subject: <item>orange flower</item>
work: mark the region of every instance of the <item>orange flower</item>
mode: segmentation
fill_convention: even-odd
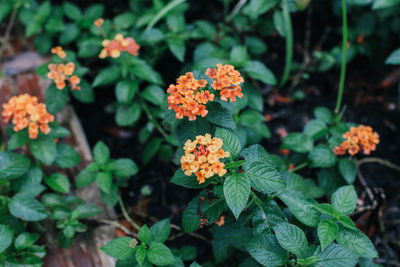
[[[66,55],[66,53],[61,46],[57,46],[51,49],[51,53],[55,54],[62,59],[65,59]]]
[[[104,19],[103,18],[99,18],[95,20],[94,24],[97,28],[101,28],[102,24],[104,23]]]
[[[176,85],[171,84],[167,90],[168,93],[170,94],[167,99],[169,104],[169,109],[173,109],[176,113],[176,118],[181,119],[185,116],[191,121],[196,120],[196,116],[200,116],[205,117],[208,112],[205,105],[207,103],[214,100],[214,95],[207,90],[199,91],[200,89],[205,87],[208,81],[204,80],[199,80],[195,79],[192,72],[187,72],[186,74],[179,77]]]
[[[344,155],[347,150],[350,155],[355,155],[362,149],[364,154],[369,155],[372,151],[376,150],[376,145],[379,144],[379,135],[375,132],[373,130],[370,126],[360,125],[357,127],[351,127],[349,131],[342,135],[345,139],[341,145],[334,148],[333,150],[336,155]]]
[[[215,225],[216,224],[220,227],[224,225],[225,223],[225,216],[221,215],[217,221],[215,221]]]
[[[210,134],[205,134],[205,136],[200,135],[196,137],[195,141],[187,140],[184,146],[185,155],[181,157],[180,161],[182,169],[186,175],[190,176],[194,173],[196,176],[199,184],[204,183],[206,179],[218,174],[220,176],[225,175],[227,171],[223,162],[219,160],[230,156],[230,152],[225,152],[222,148],[223,143],[222,139],[216,137],[212,138]]]
[[[75,64],[72,62],[70,62],[66,64],[59,63],[61,64],[49,64],[48,67],[49,71],[47,75],[47,77],[55,82],[56,86],[59,90],[62,90],[66,85],[66,81],[69,81],[72,90],[80,90],[80,87],[78,85],[80,82],[80,78],[76,75],[71,76],[75,70]]]
[[[12,119],[13,127],[14,131],[17,132],[22,130],[28,127],[29,138],[36,139],[39,133],[39,128],[44,134],[48,134],[50,131],[48,124],[49,123],[54,121],[54,116],[48,113],[45,104],[39,103],[37,97],[31,96],[27,94],[22,94],[18,96],[13,96],[7,103],[3,104],[3,110],[2,115],[4,118],[4,122],[7,123]]]
[[[114,40],[103,40],[102,44],[104,48],[100,51],[99,58],[104,58],[109,57],[118,58],[121,54],[124,51],[135,56],[139,55],[138,54],[138,49],[139,51],[140,47],[133,38],[129,37],[125,38],[124,37],[123,35],[119,33],[114,38]]]
[[[242,89],[240,85],[244,80],[240,73],[231,65],[227,65],[217,64],[217,68],[208,68],[206,71],[206,75],[215,80],[214,81],[211,86],[216,90],[220,90],[220,96],[221,100],[226,101],[230,98],[231,103],[236,101],[236,97],[243,98]]]

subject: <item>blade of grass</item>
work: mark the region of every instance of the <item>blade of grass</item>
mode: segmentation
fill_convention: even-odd
[[[287,82],[291,70],[293,54],[293,34],[292,25],[289,8],[288,5],[287,0],[283,0],[282,3],[282,12],[283,16],[285,33],[286,43],[286,51],[285,66],[282,78],[280,83],[280,87],[281,87]]]
[[[146,28],[146,32],[147,31],[153,28],[156,23],[161,19],[170,11],[175,7],[180,4],[186,1],[187,0],[174,0],[168,4],[156,14],[156,15],[150,22]]]

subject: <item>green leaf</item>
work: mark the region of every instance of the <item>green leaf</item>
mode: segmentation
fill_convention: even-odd
[[[246,162],[243,167],[246,171],[250,166],[251,164],[257,161],[267,161],[269,156],[268,154],[262,146],[258,144],[256,144],[246,148],[242,151],[240,155],[246,160]]]
[[[270,267],[278,266],[282,266],[286,261],[286,251],[281,248],[276,238],[273,234],[262,234],[264,235],[259,235],[251,239],[246,245],[246,249],[253,258],[258,262],[264,266],[272,266]]]
[[[209,184],[209,180],[206,180],[204,183],[200,184],[199,183],[194,175],[189,176],[185,175],[183,171],[180,169],[178,169],[174,174],[170,181],[170,183],[174,183],[174,184],[188,188],[196,189],[205,187]]]
[[[102,210],[98,208],[95,204],[89,203],[84,203],[77,206],[76,205],[75,212],[76,210],[79,214],[77,218],[78,219],[82,219],[90,217],[95,216],[102,213]]]
[[[221,128],[217,128],[215,132],[215,137],[220,138],[222,139],[223,143],[222,149],[224,149],[224,151],[230,152],[230,158],[235,159],[239,154],[241,150],[241,146],[239,141],[235,134],[234,135],[231,131]]]
[[[136,19],[134,14],[130,12],[126,12],[124,13],[117,15],[119,16],[114,17],[113,21],[116,28],[118,30],[129,28],[131,26],[132,26]]]
[[[68,194],[70,190],[70,183],[67,177],[59,173],[53,173],[51,176],[46,178],[45,181],[48,186],[55,191],[66,194]]]
[[[256,236],[265,232],[270,232],[270,228],[274,227],[276,225],[281,222],[287,222],[286,216],[278,206],[272,203],[267,203],[257,208],[252,219],[253,227],[253,232]]]
[[[108,172],[98,172],[96,175],[96,182],[98,186],[104,193],[109,194],[111,193],[112,183],[112,175]]]
[[[333,243],[323,251],[318,253],[317,255],[320,259],[316,265],[316,267],[353,267],[356,265],[357,261],[357,257],[353,254],[341,246],[334,243]]]
[[[144,225],[139,229],[138,236],[140,240],[141,241],[147,243],[149,243],[151,237],[151,233],[150,230],[147,225]]]
[[[316,140],[328,133],[328,129],[326,125],[323,121],[319,120],[311,120],[305,125],[304,130],[303,130],[305,134],[312,137],[314,141],[315,140]]]
[[[316,118],[318,120],[328,124],[332,122],[333,118],[333,114],[332,111],[325,107],[318,107],[314,109],[314,115]]]
[[[57,155],[57,148],[56,144],[53,139],[49,136],[42,135],[37,138],[39,139],[32,140],[29,144],[29,148],[35,158],[42,162],[47,166],[51,165],[54,161]]]
[[[324,194],[324,190],[316,185],[313,179],[305,179],[299,175],[295,173],[291,172],[286,172],[284,173],[283,174],[284,180],[286,181],[287,187],[298,191],[311,198],[318,198],[320,197]]]
[[[290,224],[286,222],[282,222],[273,227],[274,232],[277,239],[280,245],[285,249],[292,253],[301,258],[305,258],[307,254],[308,248],[308,243],[305,235],[303,231],[298,227],[294,225]]]
[[[100,141],[98,141],[95,146],[93,150],[93,155],[95,162],[102,164],[106,164],[109,161],[110,157],[110,151],[108,147],[106,146],[104,142]]]
[[[233,213],[237,220],[240,214],[246,206],[250,193],[251,188],[249,178],[241,173],[236,173],[229,176],[225,179],[223,188],[226,201],[228,206]]]
[[[212,225],[214,223],[219,219],[222,213],[226,208],[226,203],[225,199],[221,198],[217,198],[212,200],[210,200],[202,203],[200,209],[203,214],[208,220],[208,225]],[[223,193],[223,189],[221,185],[221,196]]]
[[[240,116],[240,124],[246,127],[251,131],[258,135],[259,135],[265,138],[269,138],[271,136],[270,132],[268,128],[265,124],[265,118],[260,112],[253,110],[247,110],[243,112],[242,112]]]
[[[169,248],[164,245],[160,243],[154,242],[149,248],[147,251],[147,259],[153,264],[159,266],[165,266],[171,264],[175,262],[175,259],[172,253]]]
[[[348,184],[352,184],[354,181],[356,177],[357,172],[356,165],[355,161],[348,158],[341,158],[339,159],[338,168],[340,173],[346,181]]]
[[[278,32],[280,36],[285,37],[285,22],[283,14],[280,10],[278,10],[274,12],[273,16],[273,20],[276,31]]]
[[[0,22],[9,14],[12,9],[12,3],[7,0],[2,0],[4,1],[0,1]]]
[[[71,146],[67,144],[60,143],[58,144],[57,145],[57,154],[54,163],[57,166],[61,168],[70,168],[76,166],[81,161],[80,156],[76,150]]]
[[[30,139],[29,138],[28,131],[26,130],[21,130],[23,131],[14,132],[11,136],[8,142],[7,146],[9,150],[13,150],[22,146],[23,146],[28,143]]]
[[[63,31],[60,35],[59,40],[60,43],[65,45],[66,44],[70,43],[78,38],[79,34],[80,34],[80,30],[78,26],[76,24],[70,23],[65,26]]]
[[[249,16],[253,19],[257,18],[257,17],[273,8],[279,1],[280,0],[271,0],[267,1],[259,0],[252,0],[244,7],[243,12],[243,13]]]
[[[333,216],[336,212],[335,208],[330,204],[326,203],[321,203],[323,204],[317,204],[313,205],[315,209],[319,211],[321,213]]]
[[[90,5],[85,11],[84,17],[92,21],[98,18],[103,16],[104,10],[104,5],[102,4],[93,4],[95,5]]]
[[[30,159],[20,154],[4,151],[0,153],[0,177],[6,179],[13,179],[19,177],[25,173],[28,169],[30,165]]]
[[[116,113],[115,118],[116,121],[119,126],[129,126],[135,123],[140,117],[142,110],[139,104],[133,103],[135,104],[126,105],[122,105],[118,108]]]
[[[121,237],[113,240],[101,247],[101,251],[102,250],[108,255],[112,257],[117,259],[122,260],[127,258],[133,254],[135,250],[134,249],[130,247],[130,243],[132,239],[133,238],[127,237]]]
[[[14,234],[13,231],[8,225],[0,224],[0,253],[1,253],[7,249],[12,243]],[[1,7],[1,3],[0,5]]]
[[[198,229],[200,225],[200,215],[198,214],[198,210],[200,199],[200,195],[198,195],[190,201],[184,211],[182,217],[182,227],[185,233],[192,232]]]
[[[252,187],[256,190],[263,193],[274,193],[284,189],[286,185],[279,172],[273,167],[271,163],[267,162],[253,162],[245,173],[243,174],[248,177],[250,181]]]
[[[184,62],[184,59],[186,50],[185,41],[182,39],[174,38],[170,38],[172,39],[168,39],[168,45],[169,49],[171,52],[179,61]]]
[[[45,209],[42,204],[32,197],[28,195],[22,193],[18,193],[13,197],[8,206],[11,214],[16,217],[23,220],[28,221],[39,221],[44,219],[47,217],[47,213]]]
[[[318,225],[317,230],[317,234],[321,244],[321,249],[324,250],[335,240],[338,234],[338,229],[339,231],[338,225],[331,220],[322,220]]]
[[[96,177],[96,172],[93,172],[86,169],[85,169],[81,171],[76,178],[75,183],[75,185],[79,188],[86,186],[90,184],[95,181]]]
[[[116,65],[111,65],[111,66],[104,68],[98,73],[94,80],[92,84],[93,87],[110,84],[120,79],[121,75],[121,67]]]
[[[339,221],[344,227],[355,230],[359,230],[358,229],[352,219],[348,216],[344,215],[340,215],[338,219],[338,223]]]
[[[171,232],[170,219],[165,219],[160,221],[159,221],[153,225],[150,229],[151,233],[151,242],[158,242],[162,243],[166,241]]]
[[[141,94],[141,96],[149,102],[155,105],[160,106],[163,102],[165,98],[165,92],[160,86],[154,85],[148,85]]]
[[[259,61],[253,60],[254,61],[249,61],[248,64],[243,67],[243,71],[248,75],[253,78],[261,81],[267,84],[274,85],[276,85],[277,81],[274,75],[263,63]]]
[[[387,8],[400,4],[400,0],[374,0],[374,2],[372,8],[373,9],[378,9]]]
[[[71,135],[71,132],[67,129],[59,125],[55,125],[57,126],[52,126],[51,129],[50,135],[54,138],[59,138]]]
[[[159,73],[155,71],[152,67],[142,60],[136,59],[133,66],[130,71],[132,74],[139,78],[147,81],[151,83],[163,85],[163,81]]]
[[[115,92],[118,102],[125,103],[130,103],[132,100],[138,88],[139,83],[136,81],[128,81],[124,80],[126,81],[121,81],[117,83],[115,90]]]
[[[309,159],[311,163],[311,167],[322,168],[328,168],[333,166],[336,164],[337,158],[336,156],[331,149],[327,146],[323,144],[320,144],[312,149],[308,156],[308,161]]]
[[[82,14],[81,11],[78,6],[75,5],[69,2],[64,2],[63,6],[63,10],[65,15],[72,20],[77,21],[78,21],[82,18]]]
[[[320,220],[320,215],[316,209],[314,208],[314,204],[316,204],[315,200],[308,198],[299,192],[291,189],[286,189],[285,191],[281,192],[278,196],[286,205],[294,216],[301,222],[307,226],[316,227]]]
[[[139,246],[136,251],[135,258],[137,262],[138,262],[140,266],[142,266],[146,258],[147,251],[146,249],[146,245],[143,244]]]
[[[357,255],[362,257],[369,258],[377,258],[378,254],[373,244],[369,238],[365,234],[358,230],[353,230],[344,228],[340,228],[337,239],[337,243]]]
[[[236,129],[236,125],[233,119],[232,114],[229,110],[224,108],[220,103],[214,102],[212,102],[208,104],[208,111],[209,111],[206,117],[206,119],[212,123],[222,127],[233,129]]]
[[[203,135],[206,133],[210,133],[212,132],[212,128],[210,124],[207,120],[202,118],[199,118],[194,121],[189,121],[185,119],[178,122],[179,123],[176,127],[176,135],[178,139],[178,140],[182,145],[188,140],[193,140],[195,139],[197,135]]]
[[[77,99],[82,102],[85,103],[93,103],[93,102],[95,98],[92,86],[85,80],[83,79],[82,78],[79,84],[80,88],[80,90],[71,90],[72,95]]]
[[[390,55],[386,60],[385,64],[399,65],[400,63],[400,48],[396,49],[394,52],[393,51]],[[399,2],[400,4],[400,1],[398,1]]]
[[[47,89],[45,95],[45,102],[47,110],[52,114],[55,114],[63,108],[66,104],[68,100],[68,90],[65,88],[61,90],[57,89],[56,85],[53,82]]]
[[[348,186],[343,186],[338,189],[332,196],[332,204],[335,208],[336,210],[342,214],[347,215],[353,212],[357,204],[357,194],[354,188],[354,186],[350,185]]]
[[[16,249],[16,250],[20,251],[32,246],[37,240],[39,238],[39,234],[35,233],[31,233],[25,232],[20,234],[19,234],[16,239],[14,245]]]
[[[134,175],[137,174],[138,170],[138,166],[136,164],[133,160],[127,158],[123,158],[123,159],[112,160],[107,166],[108,170],[112,171],[115,176],[120,177],[129,177]]]
[[[146,153],[144,154],[143,155],[143,163],[146,164],[150,161],[157,152],[163,140],[160,138],[153,137],[146,145],[145,148]]]
[[[242,63],[247,61],[248,57],[247,49],[246,46],[234,46],[231,51],[230,54],[230,60],[234,62]]]
[[[289,133],[283,140],[283,142],[282,147],[300,153],[306,153],[311,151],[313,147],[313,141],[311,137],[303,133]]]
[[[41,27],[41,23],[38,21],[34,21],[30,23],[26,26],[25,36],[28,38],[36,34],[40,31]]]
[[[177,14],[178,12],[174,13],[171,13],[171,14],[167,16],[166,21],[169,28],[175,33],[183,31],[185,26],[185,18],[183,14]]]

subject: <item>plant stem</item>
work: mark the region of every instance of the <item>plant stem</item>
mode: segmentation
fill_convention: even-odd
[[[123,203],[121,196],[118,196],[118,202],[119,204],[124,217],[136,230],[139,230],[141,227],[132,220],[127,211]]]
[[[357,164],[360,165],[366,163],[377,163],[382,165],[393,169],[400,172],[400,166],[383,159],[375,157],[368,157],[357,161]]]
[[[300,164],[293,168],[294,169],[289,170],[289,172],[294,172],[304,168],[304,167],[308,166],[308,162],[304,162]]]
[[[233,18],[247,2],[247,0],[239,0],[238,2],[233,9],[231,13],[227,18],[226,21],[229,22],[233,19]]]
[[[338,114],[340,110],[343,95],[346,70],[347,56],[347,42],[348,32],[347,17],[347,13],[346,0],[342,0],[342,43],[341,66],[340,77],[338,94],[336,103],[335,114]]]
[[[145,31],[147,31],[153,28],[156,23],[161,19],[171,10],[178,5],[186,1],[187,0],[174,0],[169,3],[156,14],[146,28]]]
[[[142,101],[141,99],[140,104],[142,108],[145,112],[148,118],[154,126],[167,141],[168,141],[168,135],[153,116],[147,105],[145,104],[143,100]]]
[[[292,24],[289,10],[287,0],[283,0],[282,4],[283,12],[282,10],[285,28],[286,50],[285,66],[281,82],[280,83],[280,87],[282,87],[286,82],[288,80],[291,69],[293,54],[293,37]]]

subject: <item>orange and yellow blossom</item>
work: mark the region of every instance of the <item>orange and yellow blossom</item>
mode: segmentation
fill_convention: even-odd
[[[206,75],[215,80],[214,81],[211,86],[216,90],[220,90],[220,96],[221,100],[226,101],[230,100],[232,102],[236,102],[236,97],[243,98],[242,89],[240,85],[244,80],[240,73],[231,65],[227,65],[217,64],[217,68],[208,68],[206,71]]]
[[[103,26],[104,20],[103,18],[99,18],[94,21],[94,25],[98,28],[101,28],[102,24]]]
[[[170,94],[167,99],[169,104],[169,110],[173,109],[176,113],[176,118],[181,119],[186,116],[191,121],[196,120],[196,116],[200,116],[205,117],[208,112],[205,105],[210,101],[214,101],[214,95],[207,90],[199,91],[206,86],[207,82],[206,80],[199,80],[195,79],[192,72],[187,72],[186,74],[179,77],[176,85],[171,84],[167,90],[168,93]]]
[[[67,80],[70,84],[72,90],[80,90],[80,87],[78,85],[80,82],[80,78],[76,75],[72,75],[75,70],[75,64],[71,62],[70,62],[66,64],[59,63],[61,64],[49,64],[48,68],[49,70],[47,77],[55,82],[58,89],[61,90],[66,87],[66,82]]]
[[[66,55],[66,53],[61,46],[57,46],[51,49],[51,51],[52,54],[55,54],[62,59],[65,59]]]
[[[373,131],[372,127],[363,125],[359,125],[358,127],[351,127],[349,131],[342,135],[345,139],[340,146],[336,146],[333,150],[336,155],[344,155],[347,150],[350,155],[354,155],[358,153],[362,149],[364,154],[369,155],[371,151],[376,150],[376,145],[379,144],[379,134]]]
[[[190,175],[195,174],[199,183],[200,184],[205,182],[205,179],[209,178],[217,174],[221,176],[225,175],[227,171],[224,163],[219,160],[230,156],[230,152],[225,152],[222,148],[223,143],[222,139],[216,137],[212,138],[210,134],[205,134],[204,136],[198,135],[195,141],[187,140],[183,148],[185,153],[185,155],[181,157],[180,161],[182,170],[184,171],[185,175],[192,176]]]
[[[3,108],[2,115],[4,118],[4,122],[7,123],[12,119],[12,123],[14,124],[13,130],[16,132],[20,131],[28,127],[29,138],[36,139],[40,131],[47,135],[50,131],[48,124],[49,123],[54,121],[54,116],[48,113],[45,104],[39,103],[37,97],[31,96],[27,94],[22,94],[18,96],[13,96],[8,102],[2,105]]]
[[[104,59],[102,58],[111,57],[116,58],[120,57],[121,53],[124,51],[135,56],[139,55],[138,54],[138,49],[139,51],[140,47],[133,38],[129,37],[125,38],[124,37],[123,35],[119,33],[114,38],[114,40],[109,40],[107,39],[103,40],[102,45],[104,47],[101,51],[98,57]]]

